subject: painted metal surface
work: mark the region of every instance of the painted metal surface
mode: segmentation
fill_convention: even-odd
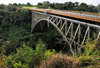
[[[28,10],[33,10],[43,12],[52,13],[50,14],[55,14],[59,15],[72,17],[80,19],[88,20],[98,22],[100,22],[100,15],[98,14],[91,14],[93,13],[89,14],[86,13],[86,15],[84,12],[80,12],[79,14],[79,12],[65,11],[57,10],[43,9],[36,9],[32,8],[34,9],[30,9]]]
[[[91,41],[90,38],[93,38],[93,35],[95,32],[97,41],[100,36],[100,26],[98,25],[90,24],[85,22],[81,22],[79,21],[66,18],[58,16],[53,15],[40,12],[34,11],[32,11],[32,27],[31,31],[33,31],[35,26],[38,25],[36,24],[43,20],[47,20],[46,21],[54,26],[62,36],[63,38],[68,44],[72,53],[74,54],[78,52],[76,51],[81,52],[79,51],[82,47],[82,45],[86,44],[87,42],[87,44]],[[72,48],[73,46],[74,48],[75,49]]]

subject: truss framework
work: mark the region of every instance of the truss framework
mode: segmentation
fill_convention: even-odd
[[[47,25],[48,27],[50,22],[58,31],[62,36],[63,38],[68,44],[70,48],[70,52],[71,51],[73,55],[77,53],[78,52],[80,52],[80,49],[83,47],[81,46],[85,44],[89,44],[89,42],[93,39],[93,35],[97,34],[96,35],[96,40],[97,38],[97,41],[100,36],[100,26],[91,24],[84,22],[82,22],[66,18],[54,15],[52,15],[45,13],[34,11],[32,11],[32,26],[31,31],[33,31],[33,30],[37,23],[38,23],[43,20],[44,20],[48,21],[48,25]]]

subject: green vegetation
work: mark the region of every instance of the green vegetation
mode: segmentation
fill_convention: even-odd
[[[88,67],[92,68],[96,67],[99,68],[100,66],[100,40],[95,40],[89,44],[84,45],[83,50],[83,52],[78,57],[77,55],[73,57],[70,52],[69,48],[66,43],[62,40],[61,35],[56,31],[52,25],[51,24],[49,28],[45,28],[44,31],[41,32],[41,29],[39,28],[36,29],[39,30],[40,30],[33,33],[30,33],[31,27],[31,12],[26,9],[21,8],[24,6],[30,6],[27,8],[31,8],[29,7],[33,6],[28,3],[27,5],[16,4],[14,3],[15,4],[5,5],[0,5],[0,68],[79,68],[77,67],[81,68],[83,67],[90,68]],[[51,8],[50,6],[49,8]],[[95,38],[95,35],[94,36]]]
[[[85,45],[83,54],[82,55],[78,57],[78,59],[80,62],[81,67],[82,66],[83,66],[87,67],[85,66],[90,67],[88,66],[92,67],[96,67],[99,68],[100,66],[99,62],[100,64],[100,43],[99,42],[100,40],[96,41],[95,39],[94,41],[87,45]]]
[[[45,31],[47,32],[40,33],[42,32],[34,33],[35,34],[30,33],[31,27],[31,15],[30,11],[26,10],[28,9],[23,9],[19,7],[15,6],[13,7],[15,8],[10,7],[9,9],[12,9],[12,10],[8,10],[7,6],[8,7],[9,6],[5,5],[4,4],[5,8],[2,8],[1,12],[0,10],[0,17],[1,15],[0,20],[1,18],[0,23],[0,60],[1,58],[0,64],[0,68],[8,67],[9,68],[32,68],[39,67],[40,64],[45,60],[49,58],[55,54],[57,49],[59,51],[61,50],[55,47],[58,47],[55,45],[61,46],[59,45],[64,45],[62,44],[63,43],[59,44],[59,38],[61,37],[57,32],[57,31],[52,28],[52,27],[47,30]],[[58,43],[54,43],[55,40]],[[54,35],[51,34],[54,33]],[[16,10],[14,10],[15,9],[16,7]],[[50,30],[52,31],[47,31]],[[1,7],[3,7],[2,5]]]
[[[51,9],[56,9],[67,10],[80,11],[91,12],[100,13],[100,7],[99,9],[100,5],[96,6],[92,5],[89,5],[85,3],[74,2],[68,1],[70,2],[60,3],[50,3],[49,1],[45,1],[42,3],[38,3],[37,7],[41,8],[45,8],[48,9],[46,8]]]

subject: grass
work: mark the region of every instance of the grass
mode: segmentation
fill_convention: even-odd
[[[39,7],[30,7],[26,6],[22,8],[27,9],[37,8]]]
[[[30,7],[26,6],[28,7],[22,7],[25,9],[30,9],[34,7]]]

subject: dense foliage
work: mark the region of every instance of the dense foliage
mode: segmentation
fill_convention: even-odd
[[[45,1],[42,3],[38,3],[37,7],[42,8],[56,9],[67,10],[79,11],[92,12],[96,12],[96,13],[100,12],[100,5],[96,6],[92,5],[89,5],[85,3],[73,2],[69,1],[71,2],[59,3],[50,3],[49,1]]]
[[[0,8],[0,60],[1,58],[0,65],[1,63],[0,68],[8,67],[9,68],[29,68],[38,67],[41,63],[42,62],[53,55],[54,53],[55,55],[55,51],[54,49],[58,50],[56,51],[60,51],[60,49],[66,44],[64,43],[60,43],[63,42],[59,40],[60,37],[61,39],[61,37],[57,31],[52,27],[46,30],[45,31],[47,32],[42,32],[41,34],[41,31],[37,33],[32,34],[30,31],[31,29],[31,15],[30,11],[29,11],[26,9],[21,8],[17,6],[10,6],[10,7],[6,5],[0,6],[3,8]],[[53,35],[51,34],[54,33]],[[51,31],[48,31],[49,30]],[[61,45],[63,46],[60,46]]]
[[[26,9],[20,8],[24,5],[20,5],[13,3],[15,4],[5,5],[0,5],[0,68],[63,68],[67,67],[71,68],[84,67],[97,67],[99,68],[100,64],[99,65],[100,59],[100,45],[99,41],[94,41],[91,43],[84,46],[83,49],[84,50],[82,54],[79,56],[71,57],[67,55],[71,55],[69,49],[67,45],[62,39],[60,35],[54,28],[51,24],[49,28],[44,29],[44,31],[42,31],[42,33],[40,28],[37,28],[37,30],[40,30],[40,31],[32,33],[30,32],[31,28],[31,12]],[[23,6],[33,6],[29,4],[31,3],[29,3],[26,5]]]

